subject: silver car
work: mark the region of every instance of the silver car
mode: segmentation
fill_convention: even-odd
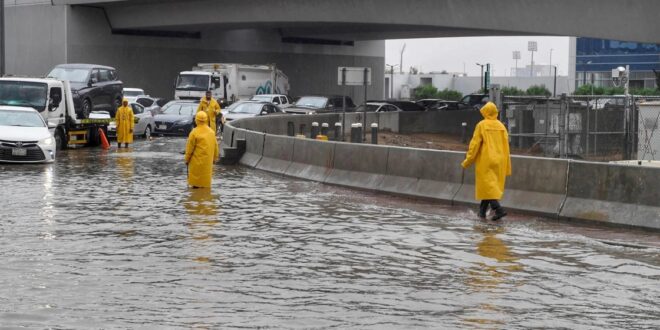
[[[148,139],[152,134],[155,127],[154,116],[151,112],[146,110],[145,107],[138,103],[129,103],[133,111],[136,123],[135,124],[133,132],[134,136],[141,136]],[[116,122],[112,121],[108,126],[108,137],[116,137]]]

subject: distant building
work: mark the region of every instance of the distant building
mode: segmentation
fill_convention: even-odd
[[[555,76],[551,65],[539,64],[535,64],[533,68],[533,75],[531,75],[532,69],[531,64],[521,68],[511,68],[511,77],[540,77]]]
[[[576,38],[571,48],[572,56],[571,62],[575,64],[575,87],[593,83],[595,86],[612,87],[612,69],[622,66],[630,65],[630,88],[656,88],[654,69],[660,71],[660,44],[649,44],[633,42],[587,38]]]

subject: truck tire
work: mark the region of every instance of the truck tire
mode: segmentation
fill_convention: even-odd
[[[67,147],[67,143],[65,135],[62,129],[57,129],[55,132],[54,136],[56,147],[56,151],[60,151],[66,149]]]
[[[85,119],[89,118],[90,114],[92,110],[92,105],[91,100],[87,99],[84,99],[81,106],[81,112],[80,114],[82,118],[80,119]]]

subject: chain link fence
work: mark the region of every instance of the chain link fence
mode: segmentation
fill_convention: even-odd
[[[658,130],[660,122],[660,97],[590,96],[568,96],[557,98],[504,96],[502,100],[504,111],[501,119],[508,127],[512,146],[529,154],[548,157],[581,159],[603,161],[639,159],[660,160],[660,134]]]

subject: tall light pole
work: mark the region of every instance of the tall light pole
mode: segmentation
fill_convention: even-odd
[[[536,41],[529,41],[528,44],[528,51],[532,52],[531,53],[531,64],[530,77],[533,77],[534,75],[534,63],[533,56],[534,52],[538,50],[537,43]]]
[[[387,64],[385,65],[389,67],[390,67],[390,75],[391,73],[390,82],[390,98],[393,99],[394,97],[393,91],[394,79],[394,68],[399,65],[395,64],[396,65]]]
[[[515,61],[515,75],[517,78],[518,74],[518,60],[522,59],[521,58],[521,54],[520,51],[513,51],[513,58]]]
[[[480,85],[480,92],[484,90],[484,84],[483,73],[484,75],[483,69],[486,64],[484,64],[476,63],[476,65],[481,67]]]
[[[553,50],[551,47],[550,51],[549,66],[550,75],[552,75],[552,54]]]
[[[405,42],[401,50],[400,55],[400,61],[399,68],[400,66],[400,71],[401,75],[403,73],[402,66],[403,53],[404,53],[406,46]]]

